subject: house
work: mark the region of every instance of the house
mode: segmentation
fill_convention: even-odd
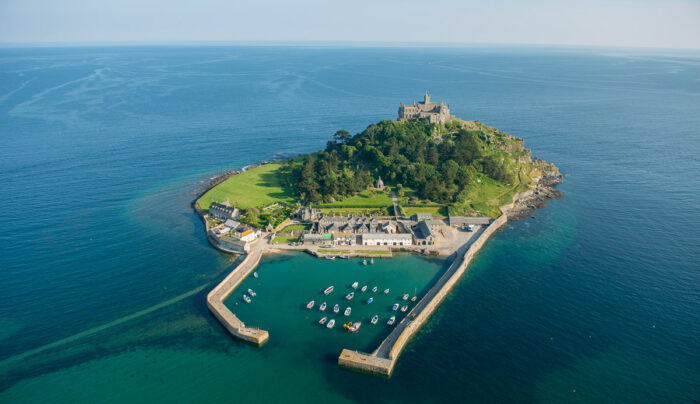
[[[323,243],[323,237],[321,234],[313,233],[306,233],[302,235],[302,242],[305,244],[312,244],[314,245]]]
[[[333,236],[333,241],[335,245],[355,245],[356,243],[356,238],[355,234],[351,233],[338,233]]]
[[[489,225],[492,219],[489,217],[475,217],[453,216],[449,216],[448,221],[449,225],[453,227],[465,227],[468,225]]]
[[[248,243],[253,241],[258,238],[261,234],[262,233],[258,230],[249,229],[244,231],[240,234],[240,240],[241,240]]]
[[[416,213],[411,216],[412,220],[415,221],[432,220],[432,214],[430,213]]]
[[[386,233],[390,233],[391,234],[396,233],[397,229],[396,225],[392,222],[388,221],[390,222],[386,222],[381,225],[381,230]]]
[[[416,238],[416,245],[435,245],[435,237],[431,228],[427,221],[423,220],[424,221],[420,221],[414,234]]]
[[[234,219],[238,217],[239,213],[238,209],[227,204],[223,204],[215,202],[212,202],[209,207],[209,215],[210,217],[224,221],[230,219]]]
[[[228,219],[224,222],[224,226],[228,227],[228,228],[233,230],[237,229],[240,225],[240,222],[236,221],[232,219]]]
[[[306,207],[302,207],[296,212],[291,217],[303,222],[310,222],[318,219],[321,213],[318,209]]]
[[[363,233],[360,237],[362,245],[371,246],[377,246],[381,245],[390,246],[405,246],[412,245],[412,237],[410,234],[402,233],[398,234],[380,233]]]

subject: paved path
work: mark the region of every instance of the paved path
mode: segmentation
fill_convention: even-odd
[[[398,219],[398,217],[402,216],[402,212],[401,212],[397,197],[393,190],[389,190],[393,201],[394,207],[394,213],[395,219]]]

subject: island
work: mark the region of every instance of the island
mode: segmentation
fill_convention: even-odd
[[[288,251],[303,251],[325,259],[358,257],[389,258],[397,252],[445,256],[454,258],[448,269],[410,309],[373,353],[366,353],[343,349],[337,361],[343,367],[379,375],[390,376],[403,348],[413,334],[421,327],[463,274],[471,260],[491,235],[508,221],[526,217],[549,200],[564,195],[554,187],[563,180],[555,164],[532,157],[523,140],[477,121],[468,121],[452,116],[448,104],[431,102],[427,92],[422,101],[399,106],[397,119],[380,121],[353,135],[343,129],[336,132],[322,151],[247,167],[240,171],[228,172],[215,180],[193,206],[203,219],[208,240],[216,249],[241,256],[243,261],[206,296],[209,309],[233,336],[261,346],[270,338],[267,331],[246,325],[222,303],[246,277],[253,273],[263,255]]]

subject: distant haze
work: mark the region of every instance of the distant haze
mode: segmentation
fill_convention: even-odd
[[[515,0],[474,1],[358,0],[348,1],[314,0],[283,1],[279,0],[245,0],[235,1],[213,0],[190,1],[180,0],[124,0],[107,2],[98,0],[0,0],[0,43],[52,42],[128,42],[135,41],[158,42],[211,41],[349,41],[543,44],[677,48],[700,48],[700,0],[594,0],[590,1],[552,0],[519,1]]]

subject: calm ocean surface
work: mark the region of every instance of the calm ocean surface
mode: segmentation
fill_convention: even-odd
[[[700,397],[700,53],[632,50],[509,48],[122,47],[0,49],[0,402],[185,402],[217,400],[251,402],[468,402],[697,403]],[[205,295],[232,267],[231,258],[210,248],[190,204],[205,182],[218,172],[273,158],[318,150],[341,127],[354,133],[381,119],[394,119],[399,102],[417,100],[426,90],[449,103],[455,116],[480,121],[523,138],[535,155],[558,165],[568,176],[560,187],[567,195],[526,220],[509,224],[489,241],[456,289],[404,352],[392,378],[385,380],[344,371],[334,365],[345,334],[326,335],[288,306],[306,301],[312,292],[299,275],[322,276],[334,266],[302,256],[270,257],[262,266],[260,291],[271,305],[245,308],[253,319],[272,328],[270,344],[261,349],[232,340],[206,310]],[[396,266],[406,267],[418,283],[432,280],[446,262],[404,255],[382,263],[389,281]]]

